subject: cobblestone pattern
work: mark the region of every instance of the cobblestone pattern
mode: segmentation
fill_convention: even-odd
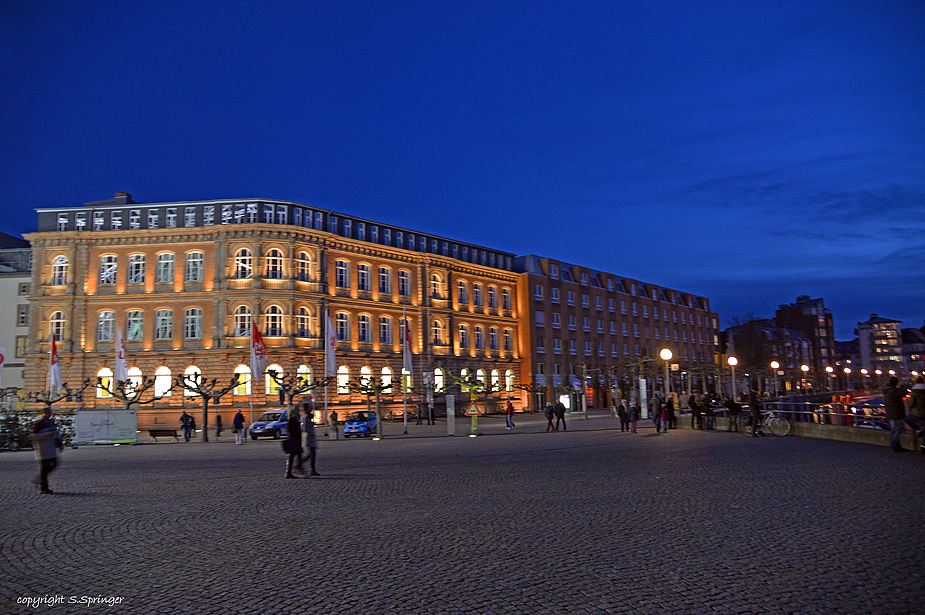
[[[70,449],[50,481],[55,495],[41,495],[30,481],[38,466],[29,453],[1,454],[4,530],[0,543],[0,612],[73,612],[253,614],[289,611],[338,614],[751,613],[925,613],[925,459],[915,452],[897,456],[880,447],[795,438],[748,439],[737,433],[676,431],[659,435],[647,426],[637,434],[622,433],[605,420],[571,421],[567,432],[542,433],[546,421],[524,416],[513,431],[504,430],[499,419],[480,422],[485,437],[357,439],[319,442],[318,479],[284,480],[284,457],[277,442],[166,444]],[[17,600],[45,595],[123,597],[114,607],[57,604],[31,608]],[[439,434],[441,427],[414,428],[412,435]]]

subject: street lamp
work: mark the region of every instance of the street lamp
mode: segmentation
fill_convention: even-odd
[[[738,363],[737,357],[731,356],[727,358],[727,362],[731,369],[732,383],[732,398],[734,402],[736,398],[736,386],[735,371],[735,367]]]
[[[825,366],[825,370],[828,374],[830,378],[829,383],[829,391],[833,391],[837,384],[833,386],[831,378],[835,378],[834,369],[832,366]]]
[[[659,354],[660,358],[665,361],[665,376],[666,398],[666,402],[668,396],[670,393],[669,368],[669,362],[672,358],[673,354],[671,350],[667,348],[662,348]]]
[[[809,366],[805,364],[803,364],[800,368],[803,373],[803,383],[802,381],[803,394],[805,394],[806,382],[806,377],[809,370]]]
[[[779,397],[778,384],[778,369],[781,367],[778,361],[775,360],[770,363],[770,367],[772,368],[774,375],[774,387],[775,397]]]
[[[851,369],[847,367],[844,368],[845,377],[846,391],[849,391],[851,387],[850,386],[850,380]]]

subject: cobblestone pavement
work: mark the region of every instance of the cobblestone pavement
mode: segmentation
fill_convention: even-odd
[[[227,436],[221,442],[82,448],[65,451],[61,467],[50,477],[54,495],[40,495],[31,481],[38,465],[29,452],[0,454],[4,527],[0,547],[0,613],[330,613],[334,614],[823,613],[925,613],[925,459],[917,453],[894,455],[886,448],[792,437],[750,439],[735,433],[679,430],[657,435],[647,422],[638,434],[620,433],[611,419],[569,420],[569,431],[545,434],[541,417],[517,417],[518,428],[505,431],[502,418],[481,419],[482,437],[437,437],[446,427],[409,426],[410,437],[400,437],[401,425],[387,424],[387,438],[320,441],[317,479],[286,480],[279,442],[261,441],[235,447]],[[23,601],[43,597],[46,601],[33,607]],[[457,422],[458,432],[468,431],[468,421]]]

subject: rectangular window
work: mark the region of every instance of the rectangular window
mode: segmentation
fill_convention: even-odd
[[[392,240],[391,229],[383,229],[383,244],[387,246],[391,246]]]
[[[130,210],[129,223],[129,228],[132,230],[136,230],[141,228],[141,210],[135,209]]]
[[[552,327],[556,329],[560,329],[560,314],[558,313],[552,313]]]
[[[196,227],[196,211],[195,207],[186,207],[184,213],[184,227]]]
[[[379,293],[384,294],[392,294],[391,270],[386,267],[379,267]]]
[[[365,223],[357,223],[357,239],[361,241],[366,241],[366,227]]]
[[[203,264],[204,254],[201,252],[191,252],[186,255],[185,277],[185,281],[190,282],[202,282],[204,277]]]
[[[102,230],[105,223],[104,212],[94,212],[93,217],[93,230],[98,231]]]
[[[361,264],[358,267],[358,290],[363,291],[371,291],[371,278],[369,265]]]
[[[264,204],[263,209],[263,218],[262,222],[268,224],[272,224],[274,220],[274,206],[271,204]]]
[[[131,284],[140,284],[144,282],[145,272],[145,259],[144,255],[135,254],[130,256],[129,260],[128,283]]]
[[[18,305],[17,308],[17,326],[28,326],[28,305]]]
[[[214,206],[211,205],[203,207],[203,226],[210,226],[214,225],[215,215],[215,210]]]
[[[557,288],[552,288],[550,289],[551,301],[552,303],[557,304],[559,303],[559,289]]]
[[[122,226],[122,212],[118,211],[111,212],[111,229],[115,230],[119,230]]]
[[[225,225],[229,225],[233,222],[234,212],[232,204],[223,204],[221,207],[221,224]]]
[[[350,281],[349,262],[338,260],[335,265],[335,279],[336,287],[341,288],[350,288]]]
[[[544,312],[540,311],[535,312],[535,321],[537,326],[544,326]]]
[[[174,281],[174,255],[168,253],[158,255],[156,270],[156,283],[169,283]]]
[[[127,313],[126,341],[139,341],[143,339],[144,323],[144,319],[143,312],[136,310],[132,310]]]
[[[85,230],[86,224],[86,212],[78,212],[75,216],[75,224],[76,230],[81,231]]]
[[[165,227],[168,228],[177,228],[177,208],[166,208]]]
[[[200,339],[202,336],[202,310],[197,308],[193,308],[185,311],[184,326],[184,339]]]
[[[18,294],[21,296],[30,295],[30,283],[26,282],[21,282],[18,286]]]
[[[398,280],[399,284],[398,295],[405,297],[410,297],[411,293],[410,274],[406,271],[400,271],[398,275]]]
[[[172,331],[173,327],[172,312],[171,310],[158,310],[155,315],[155,340],[168,340],[172,339]]]
[[[16,336],[16,344],[15,355],[17,358],[24,357],[26,354],[28,340],[28,336]]]
[[[543,289],[541,285],[537,284],[536,284],[534,288],[534,296],[535,300],[542,300],[543,298]]]

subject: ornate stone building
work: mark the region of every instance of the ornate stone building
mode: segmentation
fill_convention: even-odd
[[[384,400],[400,406],[399,381],[402,368],[401,322],[406,317],[412,330],[414,402],[423,402],[425,374],[432,374],[439,407],[441,389],[459,395],[452,377],[469,374],[495,386],[488,403],[497,406],[511,397],[519,407],[522,394],[513,387],[520,379],[517,281],[511,254],[291,202],[264,200],[227,200],[149,204],[135,203],[126,192],[112,199],[69,208],[39,209],[38,232],[26,235],[34,247],[26,389],[43,390],[49,362],[49,335],[56,337],[64,381],[73,389],[86,380],[110,382],[114,374],[116,327],[123,332],[131,379],[154,378],[156,392],[166,391],[172,379],[195,373],[225,384],[237,372],[242,383],[217,406],[227,424],[233,408],[246,406],[250,399],[250,330],[254,318],[268,348],[268,367],[313,378],[323,375],[323,335],[328,314],[337,338],[338,381],[327,390],[333,408],[342,412],[367,403],[364,397],[349,391],[346,384],[365,378],[395,381],[395,393]],[[173,427],[181,410],[199,407],[200,400],[174,388],[164,400],[139,408],[140,429],[163,423]],[[98,385],[62,407],[111,408],[113,401]],[[254,382],[255,405],[261,408],[280,405],[275,383],[266,376]]]

